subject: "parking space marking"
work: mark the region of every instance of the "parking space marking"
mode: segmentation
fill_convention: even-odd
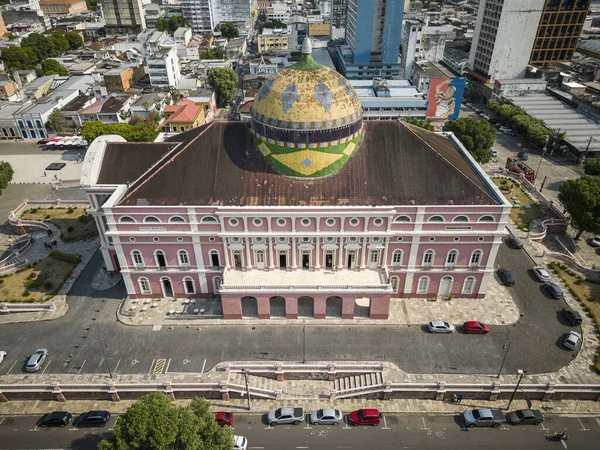
[[[568,447],[565,441],[563,440],[560,441],[564,448],[567,449]]]
[[[114,369],[113,368],[113,373],[117,373],[117,369],[121,361],[121,359],[119,359]]]
[[[392,428],[388,427],[387,426],[386,418],[384,415],[383,419],[384,423],[384,427],[381,427],[381,429],[389,430]]]
[[[7,375],[10,374],[11,371],[18,361],[16,359],[15,361],[11,366],[7,373]]]
[[[550,430],[544,426],[543,421],[541,424],[541,430],[546,431]]]
[[[203,364],[202,368],[201,373],[204,373],[205,369],[206,363],[207,360],[205,358]]]
[[[49,366],[51,362],[51,361],[50,359],[48,363],[42,372],[43,375]]]
[[[163,373],[167,360],[165,359],[156,359],[154,360],[153,361],[153,367],[151,364],[151,373],[158,374]]]
[[[422,417],[423,426],[422,430],[429,430],[430,428],[426,426],[426,423],[424,417]]]
[[[5,418],[2,418],[0,421],[0,425],[4,422]]]
[[[347,416],[345,417],[344,418],[345,427],[342,429],[351,429],[351,428],[348,423],[348,418]]]
[[[84,360],[84,361],[81,365],[79,369],[78,374],[80,374],[87,360]]]
[[[105,359],[103,358],[102,358],[99,363],[98,366],[99,368],[101,366]]]
[[[171,359],[169,359],[167,363],[166,368],[164,373],[168,373],[169,366],[171,361]]]
[[[585,428],[585,427],[579,418],[577,418],[577,419],[580,424],[582,428],[581,427],[580,431],[590,431],[589,429]]]
[[[267,430],[273,430],[274,428],[275,427],[271,427],[270,424],[266,427],[264,428]]]

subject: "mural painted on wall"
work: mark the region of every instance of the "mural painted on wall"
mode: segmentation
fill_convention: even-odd
[[[454,120],[458,119],[459,115],[460,107],[463,97],[466,82],[465,78],[432,78],[430,84],[429,91],[427,115],[428,119],[446,120],[447,119]]]

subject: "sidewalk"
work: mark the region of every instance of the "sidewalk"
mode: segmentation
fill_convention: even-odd
[[[426,324],[432,320],[438,319],[460,324],[468,320],[477,320],[490,325],[509,325],[517,322],[520,316],[519,310],[508,290],[493,277],[491,277],[488,292],[485,299],[456,298],[452,300],[439,300],[435,301],[419,298],[392,298],[390,304],[389,320],[327,318],[323,319],[300,319],[292,321],[285,319],[253,319],[225,320],[220,317],[220,311],[211,311],[207,299],[197,299],[191,303],[181,299],[173,301],[162,299],[143,300],[125,299],[116,316],[125,325],[151,326],[155,325],[172,326],[243,325],[253,324],[268,325],[298,324],[319,326],[326,325],[380,325]],[[207,317],[199,313],[203,309],[207,310]]]

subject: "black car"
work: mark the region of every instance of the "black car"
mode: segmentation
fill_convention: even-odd
[[[74,425],[76,427],[100,427],[105,426],[108,422],[111,416],[108,411],[97,410],[99,411],[90,411],[82,414],[75,420]]]
[[[526,152],[523,151],[519,152],[518,155],[517,155],[519,159],[524,161],[528,160],[528,154]]]
[[[510,235],[507,239],[507,243],[515,249],[522,249],[523,247],[523,242],[518,238],[516,236]]]
[[[503,286],[511,286],[515,285],[515,280],[511,272],[507,269],[498,269],[497,273],[502,282]]]
[[[557,284],[550,282],[546,282],[545,284],[545,288],[552,297],[556,299],[562,299],[563,297],[563,292],[561,288]]]
[[[580,325],[582,322],[582,318],[580,314],[576,311],[570,308],[563,308],[562,313],[569,324],[569,325],[574,326]]]
[[[539,410],[524,409],[511,412],[506,415],[507,422],[513,425],[530,424],[535,425],[540,424],[544,421],[544,417]]]
[[[39,427],[60,427],[68,425],[72,418],[72,416],[70,413],[62,411],[59,411],[51,413],[45,415],[38,420],[37,425]]]

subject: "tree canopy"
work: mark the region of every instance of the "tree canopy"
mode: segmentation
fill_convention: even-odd
[[[233,437],[232,430],[228,427],[219,427],[209,409],[210,405],[208,401],[202,398],[194,398],[189,407],[175,406],[165,393],[158,392],[149,394],[141,398],[130,406],[125,414],[119,417],[114,427],[114,438],[100,442],[97,448],[101,450],[124,450],[128,449],[149,450],[169,450],[173,449],[198,450],[230,450],[233,446]]]
[[[8,162],[4,161],[0,161],[0,189],[5,189],[8,185],[12,179],[14,174],[14,171],[12,167]]]
[[[239,37],[239,32],[237,28],[233,23],[229,22],[226,22],[221,24],[220,29],[223,37],[230,38],[235,38]]]
[[[199,58],[202,59],[224,59],[224,52],[223,48],[219,45],[218,45],[213,48],[200,53]]]
[[[600,234],[600,178],[591,176],[585,176],[580,178],[567,180],[559,187],[559,198],[571,217],[573,225],[579,230],[575,239],[579,239],[584,231],[590,232],[596,234]]]
[[[215,89],[217,96],[217,102],[220,107],[226,107],[230,102],[234,94],[238,78],[236,73],[230,68],[216,68],[211,70],[208,77],[208,84]]]
[[[431,124],[427,123],[424,121],[409,117],[408,116],[405,120],[405,121],[410,124],[430,131],[435,131],[435,127]]]
[[[59,56],[66,51],[70,49],[75,49],[83,46],[83,40],[78,33],[73,31],[64,33],[56,32],[49,36],[47,36],[37,33],[33,33],[21,40],[21,47],[10,47],[2,50],[2,57],[5,64],[8,68],[25,69],[30,69],[35,68],[36,64],[43,63],[46,59]]]
[[[12,68],[19,69],[33,69],[38,61],[37,55],[31,47],[14,47],[9,47],[2,49],[2,59],[7,68],[12,69]]]
[[[77,49],[83,47],[84,43],[84,41],[80,34],[74,31],[70,31],[66,33],[65,32],[64,37],[67,39],[68,43],[69,41],[70,49]]]
[[[169,18],[163,18],[157,19],[156,24],[156,29],[159,31],[167,31],[171,33],[175,32],[178,28],[183,27],[191,27],[192,25],[190,21],[183,16],[173,16]]]
[[[51,75],[55,74],[61,76],[68,76],[69,74],[67,68],[55,60],[49,59],[42,62],[41,68],[38,72],[38,76],[44,76]]]
[[[263,23],[260,27],[261,29],[261,33],[264,28],[286,28],[287,26],[286,24],[279,20],[275,19]]]
[[[496,130],[490,126],[489,122],[484,120],[480,120],[464,117],[454,121],[447,121],[443,128],[444,131],[453,132],[467,150],[474,158],[478,163],[485,164],[491,160],[491,148],[495,140]]]
[[[59,109],[55,108],[50,115],[46,124],[47,129],[51,131],[59,133],[67,131],[68,125],[65,119],[61,114]]]
[[[82,130],[82,135],[89,144],[96,138],[101,135],[114,134],[122,136],[129,142],[151,142],[155,140],[158,134],[154,120],[146,120],[132,125],[124,123],[112,124],[104,124],[98,121],[92,121],[84,123]]]
[[[586,175],[596,176],[600,176],[600,158],[593,158],[595,159],[590,159],[586,161],[584,167],[584,171]]]

